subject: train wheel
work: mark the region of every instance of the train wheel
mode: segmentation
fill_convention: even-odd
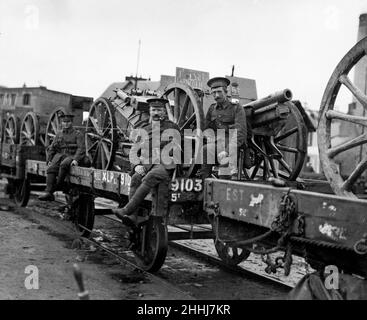
[[[291,181],[296,180],[303,166],[307,152],[307,140],[308,130],[301,113],[293,103],[285,103],[290,108],[290,114],[285,125],[282,129],[275,137],[259,136],[255,137],[253,145],[257,145],[255,147],[250,145],[256,155],[256,159],[254,167],[249,170],[244,168],[245,177],[251,180],[258,179],[267,180],[271,177],[280,178]]]
[[[30,184],[28,179],[23,179],[25,180],[14,180],[12,181],[14,190],[14,194],[13,195],[15,204],[19,207],[26,207],[28,203],[30,195]]]
[[[94,224],[94,197],[91,195],[83,193],[79,193],[76,200],[74,200],[72,206],[74,214],[74,223],[78,234],[83,237],[89,237]]]
[[[61,128],[61,120],[60,116],[66,113],[64,108],[59,108],[56,110],[51,114],[47,124],[45,135],[45,139],[44,144],[47,147],[51,144],[57,133]]]
[[[215,248],[220,259],[230,266],[235,266],[247,259],[250,254],[248,250],[231,245],[227,242],[220,239],[223,238],[230,239],[238,237],[238,230],[239,226],[238,224],[234,225],[232,221],[228,221],[228,219],[217,218],[211,221],[212,227],[215,237],[214,242]]]
[[[167,252],[168,246],[168,237],[167,228],[162,218],[160,217],[153,217],[151,216],[145,225],[141,229],[138,235],[139,238],[137,242],[140,245],[137,245],[134,251],[135,257],[138,265],[144,270],[150,272],[154,272],[158,271],[163,264],[165,260]]]
[[[221,260],[225,262],[227,264],[233,266],[235,266],[247,259],[250,254],[250,252],[244,249],[238,247],[232,246],[224,242],[215,240],[214,242],[217,253]]]
[[[197,93],[187,85],[178,83],[173,83],[167,87],[163,97],[170,100],[170,105],[167,109],[169,119],[178,125],[185,140],[190,140],[194,146],[191,154],[189,157],[189,163],[185,163],[182,167],[183,171],[181,176],[188,177],[192,176],[197,168],[198,159],[202,150],[202,137],[201,133],[204,126],[204,116],[202,103]],[[187,150],[185,150],[185,154],[187,154]]]
[[[9,144],[18,144],[19,142],[19,119],[15,115],[11,114],[7,119],[5,123],[4,132],[4,137],[3,142]]]
[[[39,125],[38,116],[33,112],[28,112],[25,116],[22,122],[20,132],[20,144],[26,146],[34,146],[38,145],[39,141]]]
[[[87,152],[92,162],[92,167],[99,169],[110,169],[113,164],[116,148],[116,120],[114,114],[114,109],[110,101],[105,98],[98,98],[92,105],[89,112],[89,115],[86,127],[86,144]]]
[[[366,59],[367,51],[367,37],[360,41],[344,56],[335,69],[329,80],[322,99],[319,116],[319,123],[317,131],[318,143],[320,158],[324,173],[330,184],[334,192],[338,195],[353,198],[357,198],[351,190],[354,184],[367,168],[367,155],[366,151],[367,137],[367,133],[365,129],[367,125],[367,118],[364,113],[367,108],[367,95],[358,88],[353,84],[348,75],[351,70],[362,58]],[[334,110],[335,103],[342,85],[349,90],[352,94],[355,100],[359,102],[362,106],[364,116],[357,116],[344,113]],[[337,123],[342,126],[346,122],[354,123],[353,127],[356,131],[356,137],[336,145],[332,141],[332,126]],[[351,171],[345,174],[346,178],[342,177],[340,167],[344,164],[339,160],[344,155],[349,158],[345,161],[354,161],[355,167]],[[352,149],[359,147],[356,151],[352,153]]]

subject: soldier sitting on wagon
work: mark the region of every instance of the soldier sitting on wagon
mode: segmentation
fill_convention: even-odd
[[[74,115],[70,114],[63,114],[60,116],[61,120],[62,130],[58,131],[51,145],[49,146],[47,154],[47,173],[45,194],[39,197],[39,200],[44,201],[54,201],[54,192],[61,187],[69,171],[70,166],[74,166],[85,161],[85,144],[84,135],[79,131],[74,129],[72,121]]]
[[[237,179],[238,170],[237,165],[237,157],[230,154],[230,150],[237,150],[237,148],[242,146],[246,147],[247,141],[247,133],[246,114],[244,109],[240,104],[231,102],[227,96],[228,87],[231,81],[226,78],[216,77],[209,80],[207,84],[210,88],[213,96],[216,102],[209,107],[206,117],[205,129],[213,129],[216,135],[214,141],[210,141],[203,147],[204,163],[201,169],[201,175],[203,179],[211,176],[213,163],[210,162],[214,159],[216,163],[222,163],[224,159],[229,157],[229,161],[225,178]],[[218,133],[218,129],[224,129],[225,136],[221,137]],[[230,136],[230,129],[236,129],[237,135]]]
[[[125,207],[118,209],[113,209],[112,212],[126,225],[132,227],[137,226],[137,214],[138,208],[150,191],[161,183],[169,183],[171,179],[176,165],[174,160],[170,164],[166,164],[160,157],[161,152],[163,149],[170,141],[158,141],[158,143],[152,140],[157,133],[154,128],[158,128],[158,121],[159,123],[159,134],[162,135],[163,131],[170,129],[180,131],[179,127],[173,122],[167,119],[166,104],[170,102],[166,99],[154,98],[147,100],[149,105],[150,121],[148,125],[142,128],[147,134],[149,145],[149,154],[148,159],[140,156],[140,163],[133,165],[133,172],[130,184],[129,202]],[[160,163],[154,163],[154,159],[152,162],[152,153],[158,150]],[[160,149],[155,151],[152,147],[155,142]]]

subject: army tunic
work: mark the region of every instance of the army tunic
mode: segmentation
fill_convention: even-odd
[[[160,121],[159,132],[154,131],[158,130],[158,126],[156,126],[151,122],[141,129],[145,130],[147,134],[146,138],[148,141],[149,150],[145,150],[145,155],[141,154],[142,156],[139,164],[135,163],[132,167],[132,177],[130,186],[129,199],[133,196],[136,190],[140,185],[143,182],[151,188],[153,188],[162,182],[168,183],[171,177],[172,168],[173,170],[177,164],[174,163],[170,164],[166,164],[161,160],[160,154],[164,147],[172,141],[166,141],[162,140],[162,135],[164,131],[170,129],[177,130],[178,134],[180,131],[178,125],[169,120],[165,119],[166,120]],[[143,165],[147,174],[143,177],[134,171],[137,165]],[[159,146],[159,150],[154,150],[153,148],[154,144],[153,137],[159,134],[160,140],[157,144]],[[153,157],[154,152],[156,155],[158,151],[159,155],[156,159],[161,161],[158,163],[154,163],[155,157]],[[143,146],[144,141],[142,140],[133,146]],[[173,143],[182,143],[177,141],[173,141]],[[174,136],[173,140],[176,140]]]
[[[207,143],[203,148],[204,162],[202,168],[202,177],[204,178],[210,176],[212,165],[219,163],[217,157],[222,151],[226,151],[229,155],[227,168],[222,171],[227,171],[227,175],[234,174],[237,172],[237,149],[238,147],[247,145],[247,130],[246,115],[245,111],[241,105],[233,103],[226,99],[222,105],[215,103],[209,107],[206,117],[206,124],[205,128],[214,130],[215,136],[213,140],[209,138]],[[218,129],[223,129],[225,133],[223,137],[219,134]],[[227,161],[223,158],[221,164],[223,164]]]
[[[141,129],[145,131],[147,135],[145,136],[146,140],[142,139],[135,142],[134,148],[140,148],[145,150],[141,150],[137,153],[140,157],[139,163],[134,163],[131,169],[134,169],[136,165],[143,165],[146,171],[148,171],[156,164],[162,164],[167,170],[172,169],[176,166],[173,164],[166,164],[161,158],[161,153],[165,146],[172,142],[176,145],[181,145],[181,141],[176,140],[181,137],[174,137],[167,141],[163,140],[162,137],[164,131],[169,129],[176,130],[178,134],[180,131],[178,125],[169,120],[165,119],[165,120],[159,122],[159,127],[156,121],[154,125],[152,122],[141,128]],[[153,136],[160,137],[160,142],[153,141]],[[148,150],[145,149],[149,146]],[[140,136],[137,138],[141,138]]]
[[[73,160],[81,162],[85,156],[85,144],[84,135],[79,131],[72,128],[59,130],[50,146],[49,146],[47,154],[47,162],[51,162],[49,167],[46,173],[58,173],[59,168],[61,163],[62,163],[66,166],[70,165]]]
[[[221,106],[216,103],[212,104],[209,108],[206,117],[206,128],[211,128],[216,132],[217,129],[224,129],[226,132],[226,140],[231,143],[229,135],[229,129],[237,129],[237,146],[246,145],[247,141],[247,131],[246,114],[243,107],[236,103],[232,103],[227,98]]]

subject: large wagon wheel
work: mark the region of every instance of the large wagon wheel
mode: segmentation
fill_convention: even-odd
[[[364,109],[367,109],[367,96],[361,92],[361,90],[355,86],[349,78],[348,74],[353,67],[367,54],[367,38],[364,38],[355,45],[343,58],[338,64],[330,78],[326,88],[321,102],[318,128],[317,133],[320,158],[324,173],[330,184],[333,190],[337,195],[354,198],[356,197],[352,191],[352,187],[357,180],[367,168],[367,156],[364,145],[367,143],[367,133],[364,128],[367,126],[367,117],[355,116],[350,115],[340,112],[334,110],[334,105],[340,89],[343,84],[362,105]],[[362,127],[362,134],[348,141],[336,146],[332,146],[331,141],[331,126],[333,120],[345,121],[353,123]],[[347,152],[356,147],[362,148],[362,156],[360,161],[344,181],[336,160],[337,156],[344,152]]]
[[[260,174],[261,179],[268,180],[270,177],[281,178],[292,181],[296,179],[302,169],[307,151],[307,140],[308,130],[301,113],[293,103],[288,102],[284,103],[289,107],[290,113],[284,126],[275,137],[261,136],[254,137],[254,144],[250,143],[250,147],[255,151],[255,164],[251,170],[244,168],[244,172],[247,179],[258,179]]]
[[[18,144],[19,140],[19,118],[12,114],[10,114],[5,123],[4,132],[4,137],[3,142],[9,144]]]
[[[167,108],[169,119],[178,125],[185,139],[191,140],[193,145],[192,156],[181,166],[183,170],[182,175],[185,177],[189,177],[193,175],[198,166],[197,164],[202,150],[202,135],[204,116],[202,104],[198,95],[192,88],[184,84],[178,83],[174,83],[169,85],[163,95],[163,97],[169,100],[174,105]],[[191,134],[184,131],[185,129],[193,131]],[[187,155],[188,150],[185,150],[185,154]]]
[[[113,163],[116,149],[117,136],[116,135],[116,121],[114,113],[114,107],[108,99],[102,97],[95,101],[90,108],[89,115],[86,127],[86,136],[85,134],[87,153],[92,162],[92,167],[99,169],[110,169]]]
[[[35,146],[39,144],[39,125],[38,116],[33,112],[28,112],[23,119],[21,126],[20,133],[20,145],[29,146]]]
[[[167,252],[168,246],[168,235],[166,225],[161,217],[150,216],[148,220],[145,225],[141,227],[140,232],[136,232],[135,235],[137,238],[135,241],[134,255],[138,265],[144,270],[149,272],[153,272],[158,271],[163,264],[165,260]]]
[[[51,114],[47,124],[45,135],[45,139],[44,144],[47,148],[52,143],[57,133],[61,128],[61,115],[65,114],[65,109],[63,108],[58,108]]]

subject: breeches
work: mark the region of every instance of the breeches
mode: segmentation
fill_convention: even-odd
[[[138,187],[143,183],[152,189],[162,182],[164,182],[169,183],[169,182],[171,178],[171,171],[173,170],[167,170],[164,166],[160,164],[155,164],[150,170],[143,178],[139,173],[134,173],[131,179],[130,186],[129,198],[130,200],[135,193]]]
[[[73,157],[61,154],[56,154],[58,155],[55,155],[51,162],[51,163],[47,170],[47,174],[52,173],[58,174],[60,168],[68,170],[70,166],[72,161],[73,161]]]

